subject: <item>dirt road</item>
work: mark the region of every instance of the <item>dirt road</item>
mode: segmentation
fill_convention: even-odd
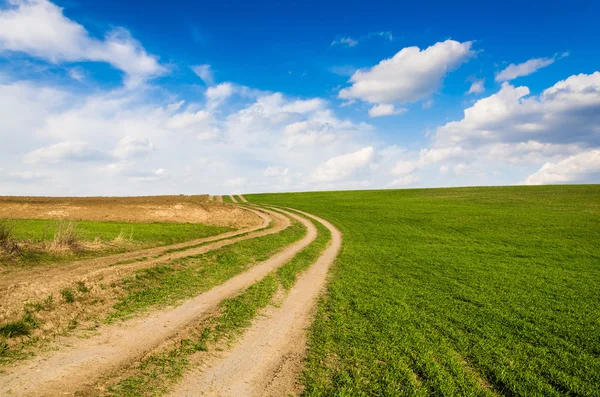
[[[248,203],[248,202],[244,196],[240,194],[238,196],[242,202],[247,203]]]
[[[289,216],[301,222],[308,230],[305,237],[267,260],[254,266],[245,272],[173,309],[161,311],[147,316],[100,328],[97,334],[87,339],[64,339],[59,350],[43,353],[29,361],[20,364],[0,375],[0,395],[35,396],[72,395],[76,392],[92,390],[95,384],[105,377],[109,376],[134,363],[146,354],[177,335],[190,325],[212,311],[223,299],[234,296],[288,261],[317,238],[317,231],[311,222],[288,212]]]
[[[281,306],[271,308],[264,317],[259,318],[245,334],[235,347],[215,360],[202,372],[189,372],[168,396],[233,396],[237,397],[250,396],[283,396],[296,395],[300,391],[297,381],[302,365],[306,347],[306,329],[311,323],[318,296],[325,284],[328,270],[340,250],[342,238],[340,232],[328,222],[309,214],[304,214],[325,225],[332,232],[332,240],[330,245],[313,265],[301,275]]]
[[[239,202],[235,199],[234,195],[230,195],[229,197],[230,197],[233,203],[237,203]]]

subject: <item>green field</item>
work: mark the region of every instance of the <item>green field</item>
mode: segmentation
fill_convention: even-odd
[[[582,186],[510,187],[245,195],[250,202],[290,206],[321,216],[335,224],[344,235],[343,249],[332,271],[327,293],[320,303],[317,317],[310,332],[308,364],[303,379],[307,396],[474,396],[495,395],[518,396],[600,396],[600,185]]]
[[[0,255],[0,264],[11,265],[32,265],[86,258],[94,256],[101,256],[111,253],[121,252],[131,249],[140,249],[172,244],[212,236],[234,230],[232,228],[190,223],[139,223],[117,222],[77,221],[72,222],[78,241],[85,243],[92,243],[96,238],[105,243],[101,250],[83,250],[79,252],[53,253],[39,248],[41,243],[47,243],[53,240],[60,225],[64,227],[70,222],[47,219],[9,219],[2,221],[10,225],[12,230],[11,237],[26,247],[17,258],[8,258]]]

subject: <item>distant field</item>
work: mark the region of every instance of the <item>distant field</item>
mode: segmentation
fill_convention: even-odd
[[[527,396],[600,396],[600,185],[583,186],[510,187],[245,195],[249,202],[289,206],[321,216],[335,224],[343,233],[344,245],[332,272],[327,294],[320,304],[317,318],[311,329],[308,364],[303,381],[308,396],[425,395],[469,396],[512,395]]]

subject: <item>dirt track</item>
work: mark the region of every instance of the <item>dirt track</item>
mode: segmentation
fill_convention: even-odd
[[[140,359],[144,354],[177,335],[193,322],[198,320],[215,308],[221,300],[233,296],[262,278],[270,272],[288,261],[316,238],[317,230],[309,221],[292,214],[288,214],[307,226],[308,232],[303,239],[289,246],[285,250],[222,284],[188,301],[179,307],[99,329],[98,334],[87,339],[67,339],[63,341],[64,346],[57,351],[44,353],[27,362],[10,369],[8,373],[0,375],[0,394],[26,396],[71,395],[77,391],[91,390],[97,382]]]
[[[238,202],[234,196],[235,195],[233,195],[228,196],[230,197],[233,203],[238,203]]]
[[[248,203],[248,202],[244,196],[240,194],[239,196],[238,194],[238,196],[242,202],[247,203]]]
[[[189,372],[169,396],[230,396],[234,397],[253,396],[283,396],[296,395],[299,391],[297,376],[301,369],[306,348],[306,329],[310,324],[318,296],[325,283],[328,269],[335,259],[341,246],[341,233],[330,223],[320,218],[304,213],[306,215],[324,224],[332,232],[332,240],[330,245],[311,268],[304,272],[291,290],[281,306],[269,309],[264,317],[258,318],[235,347],[212,362],[201,373]]]
[[[47,266],[30,269],[23,269],[4,275],[0,281],[0,321],[16,319],[21,314],[24,303],[28,301],[33,302],[42,300],[50,294],[57,295],[58,291],[77,281],[83,281],[87,284],[101,282],[105,284],[132,274],[137,270],[184,257],[202,254],[240,241],[280,232],[289,226],[289,219],[272,212],[267,214],[249,208],[263,221],[258,226],[233,232],[173,245],[70,263],[57,266]],[[198,247],[170,253],[164,253],[170,249],[180,249],[216,240],[220,241]],[[113,266],[120,261],[145,257],[149,259]],[[275,221],[273,227],[266,229],[271,220]],[[158,255],[163,255],[153,260],[153,257]]]

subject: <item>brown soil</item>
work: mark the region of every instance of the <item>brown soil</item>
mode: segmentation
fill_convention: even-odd
[[[109,376],[134,363],[146,354],[176,336],[188,327],[214,310],[223,299],[234,296],[288,261],[316,238],[317,230],[310,222],[295,215],[290,215],[307,226],[308,232],[303,239],[287,247],[279,253],[243,273],[171,310],[160,311],[142,318],[137,318],[118,324],[99,328],[96,334],[87,339],[68,339],[60,340],[55,351],[43,353],[31,360],[11,368],[4,374],[0,374],[0,395],[38,396],[61,395],[72,395],[78,391],[86,393],[105,377]]]
[[[209,195],[191,196],[179,196],[118,197],[30,197],[0,196],[0,218],[60,219],[101,221],[146,222],[201,223],[206,224],[239,228],[254,226],[259,220],[250,213],[236,207],[221,205],[222,201],[209,201]]]
[[[305,213],[304,214],[324,224],[332,233],[332,242],[315,264],[302,274],[281,305],[268,309],[264,316],[256,320],[253,325],[244,335],[236,346],[204,365],[205,369],[201,374],[196,371],[188,373],[169,396],[282,396],[299,395],[301,391],[298,381],[298,375],[302,369],[306,348],[306,330],[312,321],[318,296],[325,284],[328,270],[335,259],[341,247],[341,233],[327,221]]]

